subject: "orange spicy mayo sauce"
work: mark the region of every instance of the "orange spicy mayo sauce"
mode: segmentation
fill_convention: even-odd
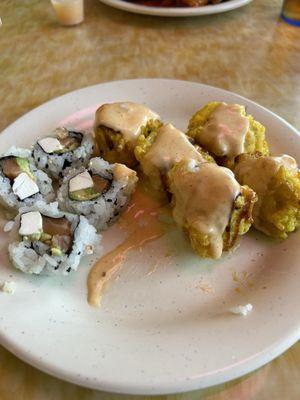
[[[98,260],[93,266],[89,273],[87,282],[88,290],[88,300],[89,304],[96,307],[100,307],[101,297],[105,285],[117,272],[121,267],[125,260],[127,255],[130,251],[138,250],[148,243],[164,235],[166,228],[164,223],[159,221],[159,216],[168,213],[168,207],[162,205],[160,201],[146,193],[141,184],[138,184],[137,188],[126,210],[122,215],[118,223],[121,230],[127,231],[128,235],[124,242]]]

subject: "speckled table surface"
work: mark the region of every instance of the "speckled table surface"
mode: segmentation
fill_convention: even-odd
[[[141,77],[161,77],[190,80],[224,88],[241,94],[269,108],[299,128],[300,86],[300,30],[279,21],[281,0],[255,0],[250,5],[226,14],[193,18],[171,19],[133,15],[104,6],[96,0],[86,0],[86,16],[83,24],[73,28],[64,28],[57,25],[50,2],[35,0],[18,1],[14,0],[1,0],[0,13],[3,23],[0,34],[0,130],[26,112],[52,98],[72,90],[105,81]],[[300,398],[300,344],[298,343],[276,360],[250,375],[230,383],[203,391],[172,396],[162,396],[157,398],[172,399],[204,399],[217,400],[230,399],[291,400]],[[51,377],[27,365],[0,347],[0,400],[100,399],[124,399],[133,397],[107,394],[78,387]]]

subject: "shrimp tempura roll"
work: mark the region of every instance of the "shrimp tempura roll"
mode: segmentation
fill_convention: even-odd
[[[195,139],[196,143],[203,147],[206,150],[216,159],[217,163],[225,166],[229,168],[233,167],[235,158],[242,153],[252,154],[259,152],[263,155],[269,155],[268,145],[265,139],[265,127],[253,119],[252,115],[247,115],[244,106],[236,104],[229,104],[222,102],[210,102],[205,106],[194,114],[189,123],[187,134]]]
[[[231,250],[236,243],[239,236],[245,234],[249,229],[252,223],[252,211],[256,198],[255,193],[246,186],[241,186],[236,180],[232,171],[224,167],[220,167],[213,163],[200,163],[195,160],[183,160],[174,166],[168,173],[169,186],[172,197],[173,216],[177,224],[187,232],[193,249],[200,257],[217,259],[221,257],[223,251]]]
[[[203,151],[199,146],[195,146],[191,143],[192,139],[189,138],[182,132],[169,123],[162,126],[157,130],[152,131],[149,135],[142,134],[139,136],[135,150],[135,154],[137,159],[140,163],[141,168],[143,172],[149,179],[154,188],[160,190],[165,190],[167,186],[166,177],[167,172],[172,168],[174,164],[184,159],[194,159],[203,162],[214,162],[213,158]]]
[[[95,123],[95,138],[99,148],[100,156],[110,163],[122,163],[130,167],[136,166],[137,162],[134,156],[134,149],[138,136],[142,133],[147,134],[161,125],[160,116],[145,106],[131,102],[119,102],[117,103],[104,104],[96,110]]]
[[[249,185],[257,194],[258,200],[253,209],[254,227],[268,235],[279,238],[284,239],[292,232],[300,226],[300,173],[296,161],[292,157],[285,155],[274,157],[269,156],[262,157],[258,155],[251,156],[247,155],[242,155],[237,159],[237,163],[234,170],[237,180],[242,184]]]

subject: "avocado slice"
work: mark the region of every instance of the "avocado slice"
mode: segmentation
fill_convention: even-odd
[[[35,233],[37,234],[27,235],[23,237],[25,241],[26,240],[33,241],[37,241],[41,240],[42,233]]]
[[[73,192],[69,192],[69,196],[71,200],[80,201],[85,201],[92,200],[100,196],[103,192],[107,190],[109,186],[109,181],[103,178],[98,175],[93,175],[92,179],[94,184],[93,187],[79,190]]]
[[[80,201],[85,201],[92,200],[100,196],[101,193],[96,192],[93,187],[91,188],[83,189],[68,193],[71,200]]]
[[[52,247],[51,250],[51,255],[54,256],[59,256],[63,255],[63,253],[61,249],[54,247]]]
[[[28,159],[19,157],[16,157],[16,162],[18,165],[21,171],[27,173],[27,174],[31,179],[35,181],[36,179],[34,175],[32,173],[30,169],[29,163]]]

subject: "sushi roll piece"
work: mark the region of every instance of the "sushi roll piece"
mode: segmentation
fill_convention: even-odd
[[[137,163],[134,154],[134,150],[138,136],[142,133],[149,134],[152,130],[156,130],[161,124],[159,115],[143,105],[130,102],[118,102],[120,103],[103,104],[96,112],[94,130],[95,128],[95,138],[98,145],[100,156],[110,163],[122,163],[129,167],[134,167]]]
[[[178,226],[183,228],[189,237],[193,249],[200,257],[216,259],[220,258],[223,251],[232,250],[235,246],[239,236],[245,234],[249,229],[252,223],[252,212],[256,197],[255,192],[246,186],[240,186],[231,170],[209,162],[203,163],[196,160],[182,160],[173,167],[168,173],[169,186],[172,197],[171,205],[174,219]]]
[[[61,208],[70,212],[86,216],[90,223],[100,231],[105,229],[117,219],[121,211],[125,206],[134,190],[138,179],[136,172],[121,164],[110,164],[101,158],[97,157],[91,160],[87,168],[82,167],[75,170],[70,170],[63,180],[62,184],[58,192],[58,200]]]
[[[59,127],[49,136],[41,138],[36,142],[33,148],[33,156],[38,167],[40,169],[44,171],[50,176],[55,179],[61,179],[66,168],[73,167],[77,167],[83,165],[87,165],[93,153],[94,147],[94,141],[91,134],[74,131],[63,127]]]
[[[22,209],[20,213],[16,218],[12,232],[15,241],[9,245],[9,256],[13,265],[18,269],[29,274],[58,274],[65,275],[72,271],[76,271],[81,259],[84,255],[93,253],[101,250],[100,244],[101,236],[96,234],[96,229],[90,225],[85,217],[59,211],[56,203],[45,205],[37,203],[34,207]]]
[[[216,159],[217,163],[232,169],[234,165],[234,161],[237,156],[241,154],[252,154],[259,152],[263,155],[269,155],[268,145],[265,138],[265,127],[258,122],[254,120],[252,116],[247,114],[244,106],[236,104],[228,104],[224,102],[211,102],[195,113],[189,122],[187,135],[191,136],[201,146],[205,149]]]
[[[213,158],[206,152],[199,147],[192,144],[193,140],[185,135],[184,133],[174,127],[172,124],[169,123],[162,126],[158,129],[148,133],[143,133],[139,136],[135,150],[135,155],[145,176],[148,178],[153,188],[162,192],[167,191],[167,186],[166,173],[172,168],[174,164],[184,159],[194,159],[200,162],[214,162]]]
[[[234,171],[237,179],[241,184],[245,184],[252,188],[257,194],[258,200],[254,207],[253,214],[254,221],[253,226],[267,235],[277,238],[283,239],[287,238],[288,234],[300,227],[300,173],[295,159],[287,155],[275,156],[262,156],[258,155],[243,155],[238,157]]]
[[[31,156],[31,151],[27,149],[12,147],[0,158],[0,203],[7,209],[15,212],[21,207],[34,205],[36,201],[43,201],[47,203],[54,200],[55,194],[52,185],[52,180],[42,171],[37,168]]]

